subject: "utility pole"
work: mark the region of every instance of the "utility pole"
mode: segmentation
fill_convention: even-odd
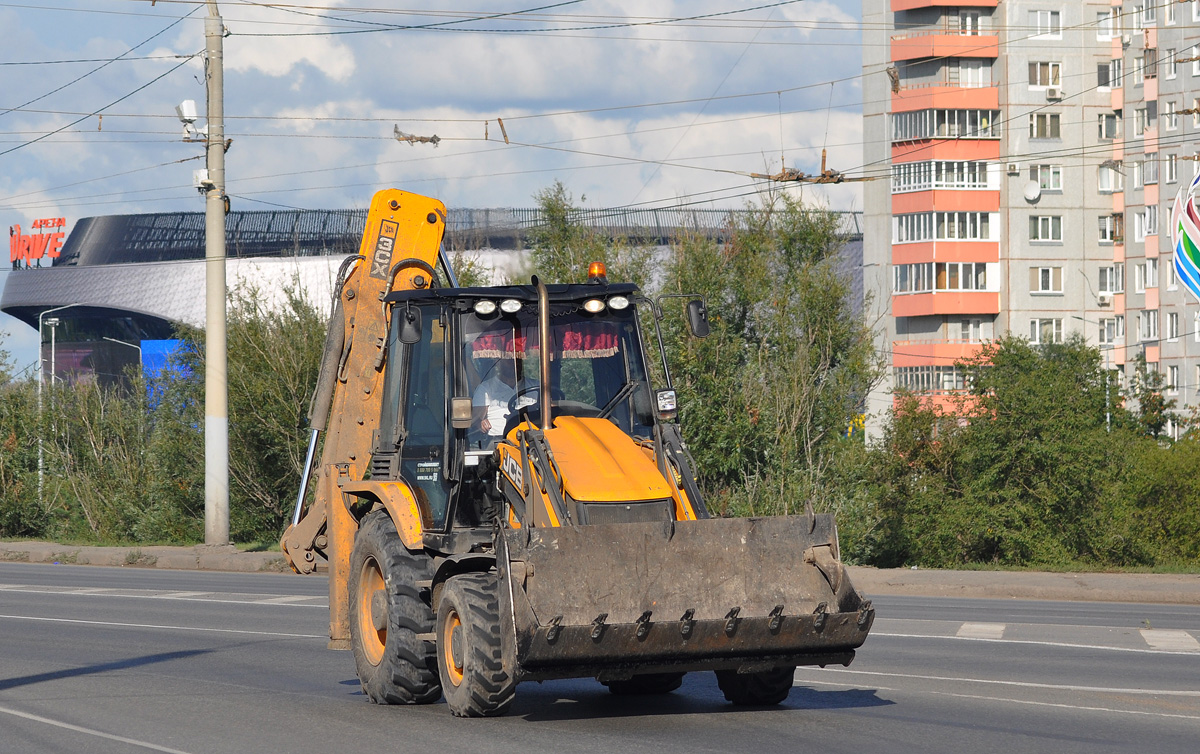
[[[228,384],[227,379],[225,191],[223,108],[223,45],[224,27],[215,0],[207,0],[208,15],[205,20],[207,107],[207,158],[208,182],[205,187],[206,205],[206,368],[205,391],[205,543],[209,545],[229,544]]]

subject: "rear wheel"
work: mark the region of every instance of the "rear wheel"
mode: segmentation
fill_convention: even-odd
[[[618,695],[652,695],[669,693],[681,687],[685,673],[659,673],[636,675],[629,679],[619,680],[602,681],[603,685],[607,686],[612,693]]]
[[[515,695],[515,683],[504,667],[501,642],[497,579],[494,574],[471,573],[454,576],[446,582],[440,596],[437,615],[438,661],[444,694],[451,713],[461,717],[482,717],[505,714]]]
[[[740,674],[735,670],[723,670],[715,671],[719,687],[728,701],[739,706],[768,706],[780,704],[787,698],[793,685],[795,666],[772,669],[768,671]]]
[[[419,704],[436,702],[441,696],[433,644],[417,638],[418,634],[433,632],[434,615],[415,584],[431,576],[431,560],[423,553],[412,553],[404,547],[387,512],[378,510],[364,518],[357,533],[351,557],[349,583],[349,609],[351,644],[357,670],[364,694],[373,702],[383,704]]]

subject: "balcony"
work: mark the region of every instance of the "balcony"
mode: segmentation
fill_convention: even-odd
[[[899,61],[932,58],[987,58],[994,59],[998,57],[998,36],[993,34],[963,34],[957,31],[946,31],[937,30],[914,32],[892,36],[891,41],[891,61]]]
[[[979,291],[939,291],[928,293],[904,294],[892,295],[892,317],[903,317],[944,315],[1000,314],[1000,296],[999,292]]]
[[[890,11],[895,12],[934,7],[977,7],[994,8],[998,7],[999,0],[891,0]]]
[[[892,112],[914,111],[928,109],[966,109],[999,110],[998,86],[994,84],[971,86],[944,81],[919,84],[902,85],[899,92],[892,95]]]
[[[969,340],[943,339],[935,341],[925,341],[911,340],[893,341],[893,366],[920,366],[928,364],[946,365],[974,356],[983,344],[980,340],[969,341]]]

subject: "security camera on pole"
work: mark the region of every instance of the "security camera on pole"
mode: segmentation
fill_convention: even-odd
[[[225,221],[226,208],[224,159],[225,145],[223,122],[223,44],[224,28],[215,0],[207,0],[208,15],[205,20],[207,105],[207,173],[200,187],[206,198],[206,370],[205,393],[205,544],[224,545],[229,543],[229,487],[227,391]]]

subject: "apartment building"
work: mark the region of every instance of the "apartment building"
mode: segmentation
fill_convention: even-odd
[[[1152,5],[1089,0],[864,0],[864,161],[871,173],[891,178],[867,183],[864,196],[864,284],[882,327],[877,346],[891,356],[888,377],[867,406],[876,415],[889,406],[896,388],[919,391],[938,403],[965,386],[955,361],[975,354],[983,342],[1011,331],[1036,343],[1056,342],[1077,331],[1102,349],[1106,363],[1124,380],[1139,353],[1160,372],[1180,406],[1196,404],[1200,380],[1200,324],[1195,303],[1173,277],[1168,220],[1178,183],[1192,176],[1200,137],[1200,115],[1183,112],[1200,105],[1199,0]]]

